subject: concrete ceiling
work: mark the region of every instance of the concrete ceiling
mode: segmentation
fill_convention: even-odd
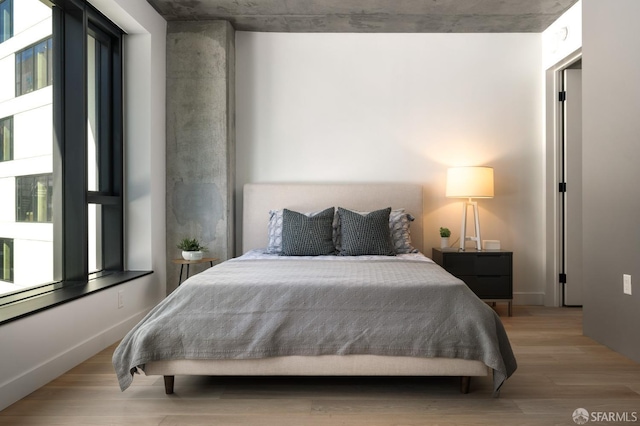
[[[427,33],[528,32],[541,32],[578,0],[146,0],[168,20],[203,20],[222,19],[230,21],[236,30],[270,32],[332,32]]]

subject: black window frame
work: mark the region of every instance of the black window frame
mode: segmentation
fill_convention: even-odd
[[[9,15],[10,15],[8,37],[4,38],[3,33],[4,35],[4,31],[0,31],[0,43],[2,43],[10,39],[14,36],[13,29],[14,25],[13,20],[14,22],[14,17],[13,0],[0,0],[0,5],[8,5]]]
[[[11,161],[13,160],[13,148],[14,142],[13,121],[13,116],[7,116],[9,117],[0,118],[0,162]],[[4,127],[3,122],[7,121],[9,122],[9,138],[8,142],[9,146],[9,153],[8,158],[4,158],[5,145],[4,147],[5,140],[3,131]]]
[[[53,85],[53,223],[54,283],[0,297],[0,324],[5,323],[134,279],[152,273],[152,271],[126,271],[124,263],[124,201],[123,78],[122,48],[124,32],[84,0],[40,0],[53,7],[53,74],[55,81]],[[101,156],[100,171],[111,171],[98,191],[87,191],[87,35],[92,31],[109,38],[111,50],[107,68],[101,69],[111,76],[108,82],[109,93],[101,98],[101,120],[110,141],[106,154]],[[88,204],[102,205],[102,260],[103,270],[98,274],[89,274],[88,245]]]

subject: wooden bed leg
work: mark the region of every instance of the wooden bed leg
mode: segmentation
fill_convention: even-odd
[[[469,376],[461,376],[461,386],[460,390],[462,394],[468,394],[470,390],[470,385],[471,377]]]
[[[164,376],[165,393],[168,394],[173,394],[174,388],[174,382],[175,376]]]

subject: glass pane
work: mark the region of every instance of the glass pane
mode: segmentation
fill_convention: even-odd
[[[53,47],[52,38],[50,38],[47,42],[47,85],[52,85],[53,83]]]
[[[21,60],[22,58],[21,54],[16,53],[15,56],[16,65],[15,70],[15,96],[19,96],[22,94],[21,85],[21,74],[22,64]],[[2,85],[6,84],[4,77],[2,80]]]
[[[16,201],[16,220],[19,222],[52,222],[53,217],[52,208],[52,202],[53,182],[52,175],[42,175],[38,176],[22,176],[16,177],[16,190],[17,194]]]
[[[90,204],[88,206],[89,215],[88,219],[89,241],[89,274],[103,270],[102,255],[102,205]]]
[[[48,82],[47,75],[48,68],[47,64],[48,60],[47,47],[47,40],[38,44],[34,47],[35,55],[35,90],[40,89],[46,86]]]
[[[98,73],[98,68],[96,64],[96,46],[97,40],[89,34],[87,42],[87,67],[88,121],[87,153],[88,165],[88,191],[100,191],[99,172],[99,158],[98,107],[98,103],[99,99],[97,89]]]
[[[0,5],[0,43],[12,37],[12,28],[11,5],[11,0],[4,0]]]
[[[13,155],[12,152],[13,148],[12,135],[12,118],[8,117],[0,120],[0,161],[9,161],[13,159]]]
[[[21,90],[20,94],[24,94],[32,92],[34,89],[34,78],[33,49],[29,48],[22,52],[21,57],[21,80],[20,82],[21,86]]]
[[[0,295],[3,291],[3,289],[12,289],[12,285],[8,284],[13,282],[13,240],[6,238],[0,238]]]
[[[54,281],[53,199],[53,96],[43,94],[39,96],[27,96],[21,99],[0,99],[0,157],[3,161],[0,165],[0,294],[11,293]],[[15,78],[8,73],[0,73],[0,93],[11,93],[15,90],[16,97],[49,84],[52,67],[49,60],[51,56],[51,38],[42,34],[42,21],[52,14],[52,9],[39,0],[19,0],[13,2],[14,6],[19,3],[20,7],[13,7],[13,21],[22,23],[11,42],[2,44],[4,58],[15,56],[16,71]],[[5,18],[0,7],[0,21]],[[2,279],[9,276],[10,280]]]

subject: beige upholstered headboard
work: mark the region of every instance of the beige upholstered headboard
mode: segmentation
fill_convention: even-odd
[[[417,219],[410,225],[413,246],[423,252],[423,193],[422,186],[415,184],[296,184],[265,183],[267,184],[245,184],[243,195],[243,215],[242,248],[243,253],[256,248],[266,248],[268,241],[267,227],[269,218],[269,210],[286,208],[301,212],[317,211],[330,207],[341,207],[354,210],[369,211],[388,207],[405,209]]]

